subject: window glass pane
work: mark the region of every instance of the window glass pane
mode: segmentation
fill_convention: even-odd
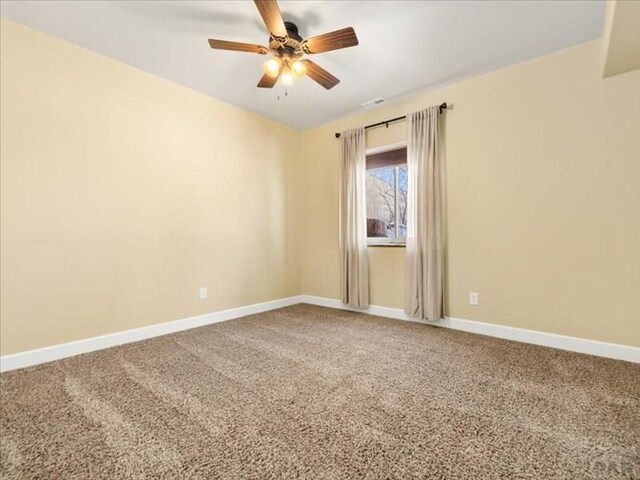
[[[397,195],[398,209],[398,222],[399,224],[398,237],[406,238],[407,212],[407,166],[406,165],[398,167],[398,191]]]
[[[396,178],[395,180],[396,169],[393,167],[389,167],[372,170],[368,170],[366,178],[367,212],[367,237],[395,237],[395,211],[396,207],[395,188]]]
[[[406,159],[407,151],[406,146],[373,154],[367,155],[366,162],[367,235],[370,239],[369,244],[389,244],[404,243],[406,236],[407,204],[407,172]]]

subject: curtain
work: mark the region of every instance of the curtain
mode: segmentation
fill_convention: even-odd
[[[444,163],[439,135],[439,108],[434,106],[407,116],[409,142],[407,154],[408,183],[407,191],[406,288],[405,311],[408,315],[432,321],[444,318],[444,194]]]
[[[365,307],[369,305],[368,263],[367,250],[366,211],[365,177],[366,173],[366,140],[364,127],[342,133],[342,173],[340,197],[340,239],[341,261],[341,292],[342,302],[353,307]]]

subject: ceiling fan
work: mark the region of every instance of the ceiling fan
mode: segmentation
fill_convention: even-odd
[[[292,84],[295,78],[307,75],[326,89],[331,89],[340,82],[338,78],[310,60],[302,58],[303,56],[331,51],[358,45],[358,40],[353,28],[349,27],[328,33],[304,39],[299,35],[297,26],[293,23],[283,21],[277,0],[253,0],[270,34],[268,47],[254,44],[241,43],[222,40],[209,39],[210,48],[245,52],[266,55],[270,53],[274,56],[264,64],[264,74],[257,86],[261,88],[272,88],[280,78],[284,84]]]

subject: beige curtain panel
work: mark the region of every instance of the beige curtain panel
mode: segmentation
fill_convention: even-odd
[[[406,288],[405,311],[408,315],[432,321],[444,318],[444,194],[444,163],[440,141],[439,120],[440,116],[438,107],[434,106],[407,116],[409,142],[407,151],[408,175],[406,261]]]
[[[341,292],[342,302],[353,307],[365,307],[369,305],[368,260],[367,251],[366,208],[365,178],[366,172],[366,139],[364,127],[342,133],[342,172],[340,198],[340,238],[341,260]]]

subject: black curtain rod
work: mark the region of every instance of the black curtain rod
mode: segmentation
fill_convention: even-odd
[[[379,126],[384,125],[388,127],[388,124],[405,119],[406,115],[388,120],[365,126],[364,128],[367,129]],[[443,111],[443,110],[447,109],[447,104],[448,103],[444,102],[438,106],[440,115]],[[335,138],[340,138],[341,133],[337,132],[335,134]]]

